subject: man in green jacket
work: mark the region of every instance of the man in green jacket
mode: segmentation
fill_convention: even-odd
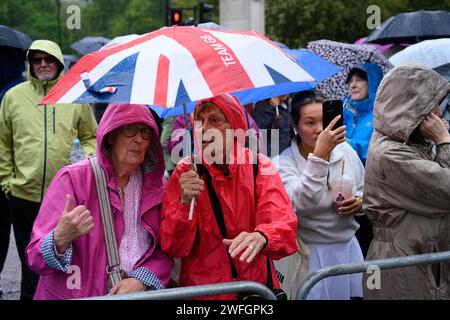
[[[32,299],[39,277],[28,268],[25,258],[25,249],[29,242],[33,223],[38,213],[42,199],[53,177],[63,166],[70,163],[70,154],[72,141],[76,138],[80,140],[86,156],[94,155],[96,147],[95,133],[97,124],[89,105],[62,104],[54,105],[37,105],[40,101],[64,74],[64,62],[62,52],[56,43],[46,40],[37,40],[32,43],[27,53],[27,59],[30,65],[29,72],[29,80],[18,85],[7,91],[1,103],[0,114],[0,184],[2,189],[8,197],[10,202],[13,228],[18,251],[22,266],[21,299]]]

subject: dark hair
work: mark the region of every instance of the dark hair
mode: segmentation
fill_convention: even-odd
[[[346,82],[348,84],[352,76],[356,75],[357,76],[362,79],[366,81],[368,81],[367,72],[364,70],[358,67],[355,67],[351,69],[347,77]]]
[[[300,118],[300,111],[302,106],[307,105],[313,103],[322,103],[327,99],[322,92],[318,90],[310,90],[306,91],[297,92],[293,97],[291,103],[291,115],[294,126],[297,125]]]

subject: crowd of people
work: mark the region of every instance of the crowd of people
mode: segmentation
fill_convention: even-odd
[[[449,124],[442,116],[443,104],[449,103],[450,83],[433,70],[415,65],[398,66],[384,76],[378,64],[366,63],[353,66],[347,77],[348,95],[342,98],[345,111],[324,127],[322,109],[327,97],[318,90],[308,90],[276,97],[245,106],[228,93],[199,101],[189,119],[191,131],[185,135],[185,117],[160,119],[145,105],[113,104],[105,105],[37,105],[64,73],[64,61],[59,45],[47,40],[33,41],[26,55],[29,66],[28,80],[21,78],[26,64],[18,58],[1,75],[0,140],[0,232],[0,272],[7,256],[10,228],[12,224],[21,264],[21,299],[69,299],[235,281],[253,281],[266,285],[281,299],[285,299],[274,263],[290,257],[298,251],[308,262],[308,274],[326,266],[450,250],[450,141]],[[308,299],[449,299],[450,266],[442,263],[381,271],[381,288],[367,288],[365,274],[343,275],[322,280],[309,292]],[[71,165],[69,158],[71,144],[76,137],[84,148],[85,159]],[[258,299],[250,293],[211,295],[205,299]],[[250,127],[258,142],[256,151],[249,140],[226,132],[247,132]],[[79,279],[68,285],[75,269]],[[345,125],[335,126],[341,119]]]

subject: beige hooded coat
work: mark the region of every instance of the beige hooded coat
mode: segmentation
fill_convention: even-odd
[[[431,155],[431,144],[417,138],[413,132],[450,91],[450,83],[434,71],[417,66],[401,66],[390,71],[383,80],[378,90],[374,110],[373,123],[374,133],[371,139],[366,165],[363,208],[374,228],[374,238],[365,259],[369,260],[405,256],[450,250],[450,144],[437,145],[435,157]],[[370,274],[365,275],[363,285],[365,299],[449,299],[450,262],[445,264],[425,265],[385,270],[381,271],[381,289],[368,289],[367,280]]]

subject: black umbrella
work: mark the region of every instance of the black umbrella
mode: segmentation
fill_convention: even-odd
[[[438,11],[427,11],[421,10],[421,11],[402,13],[390,18],[385,21],[367,37],[367,42],[380,44],[395,43],[415,43],[423,40],[450,37],[450,12],[442,10]]]
[[[7,47],[17,48],[23,50],[28,50],[32,42],[31,38],[26,34],[13,29],[7,26],[0,25],[0,46]]]
[[[72,49],[83,55],[93,52],[98,50],[109,42],[110,42],[110,39],[103,37],[92,37],[88,36],[83,38],[77,42],[73,43],[71,46]]]
[[[74,55],[64,54],[63,55],[64,63],[65,67],[65,71],[66,71],[72,67],[77,61],[80,58]]]
[[[445,64],[435,68],[433,69],[436,71],[444,77],[450,82],[450,63],[446,63],[448,64]]]

